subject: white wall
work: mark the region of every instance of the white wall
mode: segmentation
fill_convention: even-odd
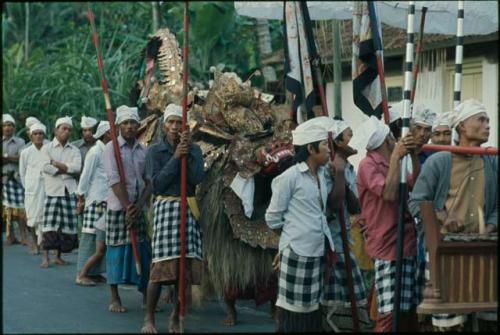
[[[483,60],[482,65],[483,70],[482,83],[482,101],[486,108],[489,114],[490,120],[490,136],[489,140],[484,146],[491,146],[498,147],[498,117],[499,119],[498,110],[498,63],[490,64],[485,60]]]

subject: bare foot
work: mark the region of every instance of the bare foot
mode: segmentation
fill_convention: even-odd
[[[100,275],[95,275],[97,276],[90,276],[88,277],[96,283],[106,283],[106,278],[104,276]]]
[[[89,278],[90,277],[84,276],[77,276],[75,281],[77,285],[86,286],[94,286],[97,284]]]
[[[121,305],[121,301],[119,300],[114,300],[113,302],[112,300],[108,308],[110,312],[119,313],[127,312],[126,311],[126,309]]]
[[[69,262],[62,260],[64,259],[59,258],[55,258],[53,261],[54,264],[59,265],[68,265],[69,263]]]
[[[39,249],[36,245],[34,246],[30,249],[30,254],[33,255],[38,255],[40,254],[40,250]]]
[[[49,262],[48,260],[44,260],[41,264],[40,267],[43,268],[48,268],[49,266]]]
[[[155,334],[157,333],[157,329],[155,327],[155,323],[150,320],[145,320],[143,327],[141,329],[141,333],[146,334]]]
[[[221,324],[227,326],[234,326],[236,323],[236,312],[230,311],[228,311],[225,319],[221,321]]]
[[[180,333],[180,329],[179,318],[172,315],[170,316],[169,329],[169,333]]]
[[[30,246],[30,243],[26,240],[21,240],[21,245],[26,246]]]

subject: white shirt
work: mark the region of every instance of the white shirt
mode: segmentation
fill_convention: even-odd
[[[43,168],[46,194],[49,196],[65,196],[65,189],[71,194],[75,193],[77,186],[75,178],[70,174],[75,173],[79,173],[82,165],[80,150],[68,142],[63,147],[55,137],[51,142],[43,146],[41,151],[44,156],[45,163]],[[58,170],[56,167],[50,164],[50,160],[54,160],[65,164],[68,168],[67,173],[57,174]]]
[[[25,208],[29,227],[35,226],[38,223],[43,221],[43,216],[45,195],[43,175],[43,168],[46,163],[40,149],[37,149],[36,146],[29,146],[21,151],[19,165],[20,178],[25,192]]]
[[[87,152],[85,160],[84,167],[82,171],[76,193],[85,197],[85,205],[86,207],[90,205],[94,202],[101,202],[106,201],[108,189],[107,187],[108,179],[105,171],[104,162],[104,156],[105,144],[100,140]]]
[[[272,229],[282,228],[279,245],[280,252],[289,245],[295,253],[301,256],[313,257],[324,256],[325,235],[332,250],[335,250],[330,230],[327,223],[325,212],[328,195],[332,188],[332,184],[325,167],[320,167],[317,172],[320,183],[321,193],[316,179],[312,176],[306,163],[302,162],[292,166],[272,181],[272,196],[270,204],[266,211],[265,218],[267,225]]]

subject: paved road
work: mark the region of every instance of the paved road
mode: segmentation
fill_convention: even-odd
[[[134,288],[120,289],[122,301],[128,312],[121,314],[112,313],[107,311],[110,295],[108,287],[102,284],[95,287],[82,287],[74,284],[76,269],[77,253],[67,254],[63,258],[71,263],[66,266],[52,266],[48,269],[41,269],[39,265],[41,261],[40,256],[28,255],[27,248],[18,245],[10,246],[3,245],[3,333],[136,333],[140,331],[144,314],[141,308],[142,295]],[[186,332],[234,333],[243,332],[274,332],[274,322],[268,317],[269,305],[264,305],[256,309],[252,301],[238,302],[239,323],[232,327],[225,327],[218,323],[225,316],[223,306],[218,300],[190,310],[185,322]],[[162,312],[156,314],[159,331],[164,333],[168,331],[168,316],[171,310],[171,305],[167,305]]]

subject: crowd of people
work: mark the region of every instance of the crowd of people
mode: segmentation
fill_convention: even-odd
[[[400,331],[416,331],[419,327],[416,308],[422,299],[426,279],[426,253],[419,203],[432,201],[442,233],[497,234],[497,157],[422,151],[426,143],[478,147],[489,140],[489,117],[484,105],[470,98],[449,112],[437,114],[424,105],[414,105],[409,134],[401,136],[401,103],[391,106],[389,126],[372,116],[357,128],[357,134],[344,120],[325,117],[316,117],[298,125],[292,132],[295,151],[294,164],[272,180],[272,198],[265,214],[266,225],[280,233],[279,249],[271,265],[278,275],[278,292],[275,315],[278,332],[342,331],[350,327],[350,290],[348,284],[341,221],[345,223],[351,247],[350,254],[354,294],[361,324],[378,332],[391,331],[396,273],[396,220],[399,207],[399,186],[402,157],[408,157],[406,170],[409,192],[404,220],[403,264],[401,278]],[[119,293],[119,285],[134,284],[142,294],[145,311],[142,333],[156,333],[155,315],[162,285],[175,286],[169,332],[179,332],[179,304],[176,295],[179,282],[180,234],[180,161],[183,156],[187,160],[186,286],[200,285],[203,272],[204,253],[195,192],[205,175],[202,151],[192,140],[190,132],[181,130],[182,108],[172,103],[166,107],[163,117],[163,140],[146,148],[136,140],[140,122],[137,107],[119,106],[116,111],[117,140],[124,173],[116,162],[109,122],[83,116],[81,120],[81,140],[69,143],[73,122],[71,116],[57,119],[52,140],[46,139],[47,126],[33,116],[25,119],[29,143],[15,136],[16,120],[11,114],[3,114],[3,162],[2,166],[3,210],[7,244],[19,243],[11,226],[14,221],[19,224],[20,243],[28,245],[34,254],[42,253],[42,268],[66,264],[62,254],[78,249],[76,284],[86,286],[106,283],[110,288],[109,312],[125,312]],[[436,328],[454,330],[463,328],[467,315],[433,315],[432,322]],[[366,155],[355,169],[347,158],[357,153],[357,149],[366,150]],[[136,268],[130,230],[135,233],[135,243],[140,259],[140,268]],[[328,133],[333,134],[334,161],[331,161]],[[146,210],[152,206],[151,225],[146,219]],[[489,313],[483,313],[487,320],[496,319]],[[51,249],[55,258],[50,260]]]

